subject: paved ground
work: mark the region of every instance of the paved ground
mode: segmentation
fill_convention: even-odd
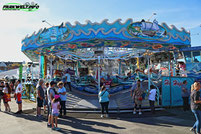
[[[142,116],[135,115],[135,116],[130,113],[115,114],[111,114],[109,119],[101,119],[99,114],[95,113],[70,113],[64,118],[59,120],[59,126],[62,130],[60,132],[54,131],[46,127],[46,119],[37,119],[34,112],[33,108],[35,107],[35,103],[30,103],[23,101],[23,105],[24,113],[21,115],[16,115],[11,112],[11,113],[0,112],[0,134],[35,134],[39,133],[43,134],[58,133],[70,133],[81,134],[88,133],[86,134],[99,133],[105,133],[118,134],[116,133],[125,134],[190,134],[189,129],[193,125],[194,121],[194,117],[190,111],[184,112],[179,109],[169,109],[162,111],[157,111],[156,115],[152,116],[149,112],[144,112]],[[14,99],[10,104],[13,112],[16,112],[18,106],[14,103]],[[4,110],[3,105],[2,108]]]

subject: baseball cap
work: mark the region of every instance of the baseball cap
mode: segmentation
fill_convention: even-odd
[[[55,95],[54,98],[57,99],[61,97],[59,95]]]

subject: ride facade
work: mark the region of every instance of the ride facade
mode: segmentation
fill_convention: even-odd
[[[175,56],[178,54],[180,49],[190,47],[191,43],[190,38],[190,33],[183,28],[179,30],[173,25],[169,26],[165,23],[160,24],[155,20],[152,22],[148,22],[144,20],[134,23],[132,19],[127,19],[123,24],[120,18],[110,24],[106,18],[100,23],[88,21],[84,24],[75,21],[75,26],[68,22],[57,26],[53,26],[49,28],[40,29],[38,32],[34,32],[31,36],[26,36],[22,41],[22,51],[32,62],[39,62],[40,70],[40,78],[61,80],[62,75],[67,69],[71,73],[72,85],[75,89],[84,91],[93,94],[97,94],[102,84],[108,85],[107,86],[109,93],[114,93],[129,89],[131,88],[133,82],[138,78],[146,83],[144,89],[148,89],[152,83],[158,87],[161,76],[174,76],[173,70],[177,60]]]

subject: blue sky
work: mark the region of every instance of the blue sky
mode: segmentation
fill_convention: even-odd
[[[201,0],[147,0],[39,0],[1,0],[0,3],[1,8],[0,13],[0,19],[1,17],[0,26],[0,34],[1,44],[4,48],[0,50],[0,61],[30,61],[21,51],[21,41],[27,34],[31,35],[34,31],[38,31],[40,28],[49,27],[46,23],[42,23],[42,20],[46,20],[53,25],[58,25],[64,22],[68,21],[72,23],[78,21],[81,23],[85,23],[85,20],[89,20],[99,22],[105,19],[109,19],[109,22],[112,22],[121,17],[123,23],[127,18],[131,18],[135,21],[138,21],[142,19],[147,19],[151,16],[154,11],[157,15],[152,17],[157,19],[159,23],[165,22],[169,25],[175,25],[179,29],[183,27],[191,32],[192,36],[191,38],[192,42],[192,46],[201,46],[201,5]],[[40,5],[40,9],[36,12],[18,12],[14,11],[10,12],[6,11],[1,11],[4,4],[12,2],[22,3],[35,1]]]

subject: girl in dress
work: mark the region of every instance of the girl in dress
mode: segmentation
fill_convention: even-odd
[[[60,105],[60,98],[59,100],[60,96],[59,95],[55,95],[53,100],[52,103],[52,115],[51,119],[52,125],[52,130],[59,130],[58,126],[57,121],[59,115]],[[55,122],[55,127],[54,125]]]

